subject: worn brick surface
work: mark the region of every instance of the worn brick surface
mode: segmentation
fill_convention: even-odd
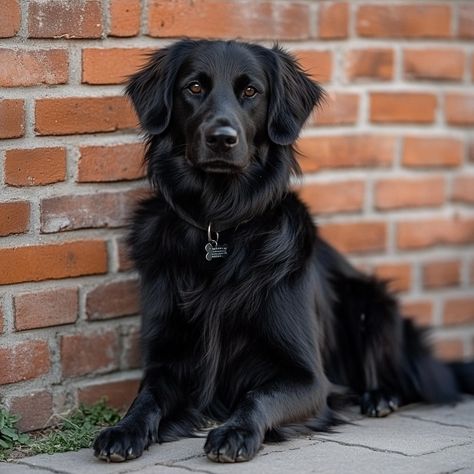
[[[356,49],[348,51],[345,58],[346,70],[346,76],[351,80],[363,79],[388,80],[393,79],[394,55],[393,50],[388,48],[368,48],[366,49]]]
[[[433,49],[405,49],[403,52],[403,66],[405,76],[409,79],[422,79],[458,81],[462,80],[465,68],[466,60],[466,56],[463,50],[459,49]]]
[[[7,138],[13,138],[22,137],[24,134],[24,101],[20,99],[0,99],[0,139]]]
[[[319,38],[324,39],[339,39],[346,38],[348,35],[349,2],[321,2],[318,20],[319,21],[318,26]]]
[[[20,418],[16,425],[19,430],[24,431],[31,431],[41,429],[52,424],[53,406],[53,398],[51,392],[45,390],[41,390],[12,398],[10,401],[10,411],[20,417]]]
[[[0,236],[6,236],[12,234],[20,234],[28,231],[30,218],[30,204],[25,201],[15,201],[11,202],[0,202]]]
[[[358,117],[359,97],[357,94],[343,93],[330,93],[325,102],[320,109],[316,111],[314,115],[316,125],[334,125],[353,124],[357,122]]]
[[[21,15],[20,5],[19,0],[4,0],[2,11],[2,15],[0,17],[0,38],[10,37],[15,36],[18,31],[20,27]]]
[[[141,4],[140,0],[110,0],[110,16],[109,35],[119,37],[130,37],[135,36],[139,33],[140,27]]]
[[[97,402],[104,398],[106,399],[111,406],[117,408],[115,409],[123,410],[128,408],[138,392],[139,380],[135,379],[112,382],[104,382],[91,385],[87,385],[79,388],[78,393],[78,398],[81,403],[92,404]]]

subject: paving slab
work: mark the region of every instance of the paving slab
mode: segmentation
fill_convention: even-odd
[[[332,474],[347,473],[384,474],[474,474],[474,396],[455,406],[436,407],[419,405],[407,407],[385,419],[373,419],[361,418],[352,410],[348,415],[353,424],[338,426],[336,432],[296,438],[284,443],[266,444],[254,460],[248,463],[220,464],[209,461],[203,453],[204,438],[194,438],[153,446],[140,458],[126,463],[106,463],[95,459],[90,449],[52,455],[39,455],[21,459],[14,463],[0,463],[0,474],[43,474],[47,473],[64,474],[183,474],[191,472],[209,474],[272,474],[305,473]]]

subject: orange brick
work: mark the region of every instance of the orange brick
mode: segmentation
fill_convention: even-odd
[[[14,296],[15,319],[15,329],[19,331],[74,323],[78,316],[78,292],[77,288],[58,288],[52,290],[38,291],[20,294]]]
[[[64,181],[66,177],[66,148],[44,148],[7,150],[5,156],[5,183],[14,186],[29,186],[44,185]]]
[[[48,98],[36,100],[36,123],[35,130],[38,135],[60,135],[101,132],[108,132],[135,127],[138,121],[132,109],[131,105],[125,97],[99,97],[95,98],[82,97],[78,98],[60,98],[56,99]]]
[[[348,26],[349,6],[347,2],[342,3],[322,2],[319,8],[319,20],[318,24],[319,38],[324,39],[342,39],[348,37]]]
[[[451,36],[451,8],[449,5],[423,4],[412,5],[406,4],[404,5],[361,5],[357,11],[356,26],[358,35],[365,37],[408,38],[446,38]]]
[[[460,49],[405,49],[403,53],[403,65],[405,77],[411,79],[448,80],[462,80],[464,74],[466,59],[464,51]]]
[[[355,124],[358,118],[359,94],[345,93],[330,93],[320,109],[316,111],[314,115],[316,125],[332,125]]]
[[[50,368],[50,353],[48,345],[46,341],[37,339],[31,339],[26,341],[16,343],[10,346],[3,344],[0,348],[0,359],[2,362],[0,365],[0,385],[14,383],[36,378],[47,373]]]
[[[423,266],[423,284],[425,288],[435,288],[457,286],[460,281],[460,261],[454,260],[456,261],[438,261],[426,263]]]
[[[435,94],[425,93],[386,92],[385,92],[370,93],[370,121],[377,123],[431,123],[434,121],[437,102]]]
[[[11,37],[16,35],[19,30],[20,26],[21,18],[21,12],[19,2],[18,0],[4,0],[2,7],[2,15],[0,15],[0,38]]]
[[[24,101],[19,99],[5,99],[0,101],[0,139],[7,138],[16,138],[24,136]]]
[[[356,223],[329,223],[320,226],[320,233],[323,239],[327,240],[330,244],[335,246],[338,250],[343,252],[358,253],[372,252],[377,251],[384,250],[386,246],[386,223],[382,222],[358,222]]]
[[[78,166],[78,182],[108,182],[132,180],[138,179],[145,176],[144,156],[144,148],[142,144],[121,144],[123,145],[103,146],[88,146],[79,148],[81,154]]]
[[[332,55],[330,51],[300,50],[294,51],[294,53],[302,67],[313,79],[321,83],[329,82],[331,80],[332,72]]]
[[[455,139],[436,136],[415,136],[413,137],[406,137],[404,141],[402,162],[404,166],[420,168],[427,167],[455,167],[460,165],[462,161],[463,151],[463,145],[462,141]]]
[[[0,48],[0,62],[3,66],[0,69],[0,87],[7,87],[30,86],[42,84],[62,84],[67,82],[68,78],[68,56],[67,51],[62,49],[36,50],[29,50]]]
[[[374,271],[378,278],[388,281],[389,289],[396,292],[407,291],[411,288],[411,265],[407,263],[386,263],[384,264],[375,265]]]
[[[66,2],[55,0],[30,0],[28,3],[28,36],[31,38],[64,38],[68,39],[81,38],[100,38],[103,32],[102,17],[102,2],[99,0],[82,0],[71,2]]]
[[[140,27],[140,23],[141,9],[140,0],[110,0],[110,19],[109,36],[125,37],[130,37],[135,36],[139,33]]]
[[[403,301],[401,307],[401,312],[403,316],[414,320],[418,324],[422,326],[431,326],[433,322],[432,320],[433,310],[433,304],[431,300],[419,300],[415,301]]]
[[[453,185],[453,189],[452,200],[457,202],[461,202],[473,204],[474,202],[474,176],[459,176],[454,179]]]
[[[118,368],[118,357],[119,343],[117,333],[112,330],[101,332],[87,333],[63,335],[60,340],[60,347],[62,371],[63,377],[75,377],[88,374],[109,372]]]
[[[448,93],[445,98],[445,114],[447,122],[451,125],[466,126],[470,126],[474,125],[474,94]]]
[[[12,202],[8,202],[0,203],[0,236],[5,236],[13,234],[19,234],[27,232],[29,230],[30,218],[30,206],[29,202],[23,201],[14,201]]]
[[[152,48],[110,48],[106,49],[92,48],[87,48],[82,50],[82,82],[90,84],[117,84],[124,83],[131,74],[135,72],[146,63],[148,56],[153,50]]]
[[[86,275],[102,274],[107,272],[107,249],[104,241],[74,241],[61,244],[35,245],[0,249],[0,284],[6,284],[64,278]]]
[[[390,80],[393,78],[394,56],[393,50],[389,48],[372,48],[368,49],[357,49],[351,50],[346,53],[346,75],[349,80],[364,79]]]
[[[400,249],[412,250],[439,245],[457,245],[468,244],[474,242],[474,220],[464,220],[458,219],[454,220],[442,219],[433,219],[429,220],[421,220],[402,222],[398,224],[397,244]]]
[[[286,40],[307,39],[310,35],[310,17],[309,5],[302,2],[276,2],[268,1],[258,2],[248,1],[236,3],[231,0],[195,0],[191,3],[187,0],[175,0],[171,2],[164,2],[160,0],[151,0],[149,5],[148,22],[149,35],[156,37],[178,37],[183,36],[213,38],[278,39]]]
[[[413,178],[407,179],[403,178],[395,179],[384,179],[377,181],[375,189],[375,205],[378,210],[385,210],[429,206],[440,206],[444,203],[445,197],[445,183],[443,177],[418,178]]]
[[[458,29],[459,37],[471,39],[474,38],[474,6],[468,3],[459,5],[458,10],[458,16],[459,24]]]
[[[128,379],[114,382],[102,382],[96,383],[79,388],[78,393],[78,398],[79,402],[89,405],[93,404],[105,398],[111,406],[119,410],[127,409],[131,404],[138,392],[140,379]]]
[[[444,360],[448,361],[459,360],[463,359],[464,355],[463,340],[456,338],[457,339],[452,338],[448,339],[436,340],[434,347],[436,356]]]
[[[447,299],[444,304],[443,321],[445,325],[455,325],[470,324],[474,323],[474,297],[466,297],[464,298],[457,298]]]
[[[136,201],[136,192],[132,190],[128,192],[121,191],[117,192],[98,193],[83,195],[71,195],[48,198],[41,200],[41,232],[48,233],[89,228],[94,228],[107,227],[111,228],[120,227],[126,225],[130,216],[132,208]]]
[[[53,401],[52,394],[46,390],[39,390],[24,395],[13,397],[10,402],[10,411],[14,414],[18,415],[20,418],[16,425],[17,429],[23,432],[41,429],[51,425],[53,420]]]
[[[138,285],[136,280],[125,280],[127,281],[108,282],[98,286],[86,294],[86,312],[88,320],[102,320],[117,317],[138,314],[139,310],[139,306]]]
[[[352,212],[362,210],[364,199],[364,193],[365,187],[363,181],[357,181],[353,180],[349,181],[324,183],[310,183],[303,186],[297,191],[300,197],[314,214],[323,213]]]
[[[310,172],[328,168],[352,168],[359,167],[366,168],[371,167],[388,167],[393,163],[395,147],[395,139],[389,136],[359,135],[348,135],[346,136],[328,136],[306,137],[299,140],[297,146],[299,162],[304,172]]]

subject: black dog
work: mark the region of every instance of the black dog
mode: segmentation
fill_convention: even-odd
[[[362,412],[370,416],[385,416],[400,405],[414,401],[447,402],[458,400],[459,389],[474,390],[473,364],[444,365],[432,357],[418,329],[399,316],[397,304],[381,282],[362,274],[317,235],[307,209],[289,189],[290,175],[300,172],[292,147],[308,115],[324,96],[320,87],[309,79],[291,56],[280,49],[236,42],[184,40],[155,53],[146,67],[132,77],[127,88],[148,138],[148,175],[155,190],[154,197],[143,203],[135,216],[130,239],[133,258],[141,277],[143,324],[144,375],[138,396],[121,423],[100,433],[94,444],[95,455],[104,460],[121,461],[139,456],[151,444],[190,435],[213,420],[223,424],[209,432],[204,448],[210,460],[222,462],[246,461],[254,457],[265,439],[277,440],[297,431],[326,428],[335,421],[329,406],[332,386],[345,386],[360,399]]]

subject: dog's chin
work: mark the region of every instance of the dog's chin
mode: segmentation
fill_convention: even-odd
[[[242,165],[223,160],[212,160],[196,163],[195,166],[202,171],[209,174],[234,175],[241,173],[245,170],[247,164]]]

